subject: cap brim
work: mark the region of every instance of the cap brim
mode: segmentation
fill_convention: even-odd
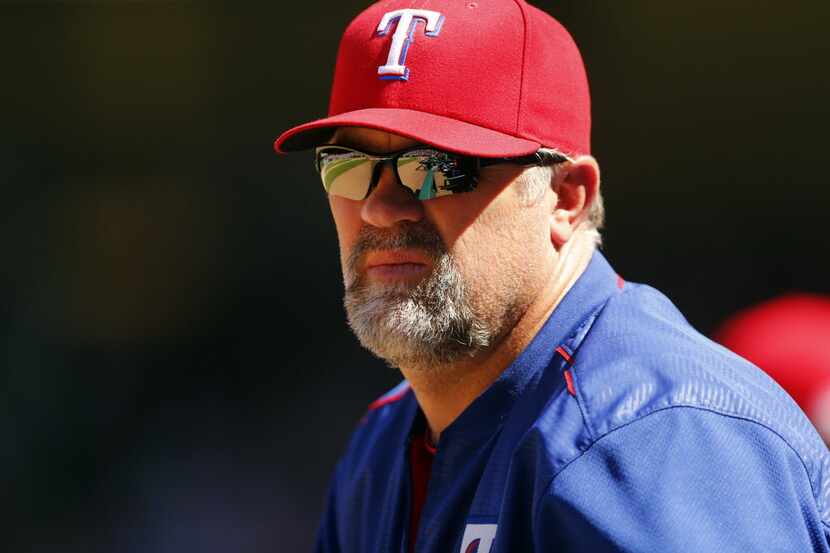
[[[541,147],[539,143],[450,118],[409,109],[372,108],[348,112],[303,124],[284,132],[274,143],[275,152],[282,153],[309,149],[328,141],[335,128],[352,126],[371,128],[403,136],[451,152],[482,157],[516,157],[534,153]]]

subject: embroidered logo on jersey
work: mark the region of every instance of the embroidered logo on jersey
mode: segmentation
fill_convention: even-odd
[[[497,524],[467,524],[463,535],[460,553],[489,553],[494,540],[497,528]]]
[[[405,65],[407,53],[414,40],[415,33],[419,22],[425,22],[425,35],[429,37],[435,37],[439,34],[444,18],[439,12],[419,9],[403,9],[385,13],[377,29],[377,36],[386,36],[394,24],[396,26],[386,64],[378,67],[379,78],[385,80],[408,80],[409,70]]]

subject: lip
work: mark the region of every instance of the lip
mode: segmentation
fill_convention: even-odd
[[[386,279],[393,279],[410,278],[420,276],[427,270],[431,263],[431,259],[421,252],[410,250],[384,250],[370,252],[366,257],[365,265],[367,274],[376,277]]]

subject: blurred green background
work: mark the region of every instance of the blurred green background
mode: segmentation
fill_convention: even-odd
[[[5,412],[0,419],[0,488],[7,509],[0,523],[0,549],[9,552],[309,551],[330,473],[364,407],[400,377],[360,349],[345,327],[335,233],[309,155],[275,156],[272,139],[291,125],[324,115],[339,35],[346,24],[368,2],[308,0],[301,3],[112,1],[2,2],[0,12],[0,371]],[[830,8],[827,1],[751,1],[563,0],[536,2],[565,23],[583,49],[594,100],[594,153],[602,165],[608,218],[604,251],[625,279],[650,283],[665,292],[703,333],[739,308],[792,289],[829,293],[827,144],[830,42],[826,29]]]

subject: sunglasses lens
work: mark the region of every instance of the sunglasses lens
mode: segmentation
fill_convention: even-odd
[[[402,185],[407,188],[420,200],[425,200],[473,190],[476,184],[475,169],[464,157],[428,148],[407,151],[385,159],[395,158],[398,177]],[[326,193],[354,200],[364,200],[368,194],[377,164],[385,158],[374,157],[348,148],[337,146],[325,146],[317,149],[316,161]]]
[[[329,194],[343,197],[354,200],[361,200],[366,197],[372,177],[372,173],[375,162],[364,154],[346,149],[335,147],[318,148],[317,155],[317,164],[325,191]]]
[[[449,195],[460,191],[464,191],[455,186],[454,179],[467,179],[461,170],[459,158],[450,154],[430,149],[408,151],[399,157],[397,163],[398,174],[403,185],[408,188],[422,200]]]

